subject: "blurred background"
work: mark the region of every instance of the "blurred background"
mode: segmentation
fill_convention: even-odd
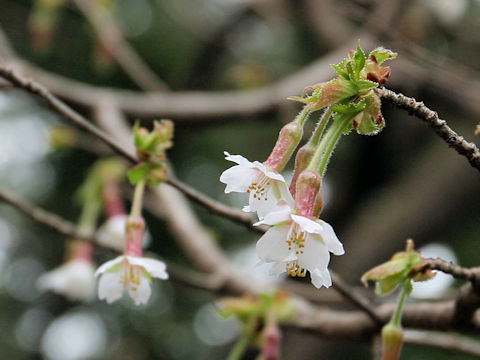
[[[235,207],[243,205],[244,197],[223,194],[224,186],[218,180],[221,172],[232,165],[223,160],[223,150],[262,162],[268,156],[282,124],[291,121],[301,106],[285,99],[287,95],[299,95],[304,86],[327,80],[335,75],[329,64],[339,62],[359,40],[367,52],[380,44],[399,53],[398,59],[391,61],[392,75],[386,86],[423,101],[466,138],[475,141],[474,131],[480,117],[480,0],[375,1],[371,0],[114,0],[102,2],[132,48],[145,63],[171,91],[238,91],[244,93],[269,86],[272,96],[282,97],[250,113],[215,116],[169,116],[176,122],[175,145],[168,153],[178,178],[210,196]],[[321,217],[333,225],[347,252],[344,256],[332,259],[331,267],[353,286],[360,286],[359,275],[404,248],[406,238],[413,238],[418,248],[427,246],[428,256],[442,256],[464,266],[477,266],[480,235],[480,184],[477,171],[416,118],[387,104],[382,107],[387,126],[377,137],[350,135],[340,140],[324,183],[325,209]],[[0,358],[67,360],[94,359],[224,359],[239,331],[235,320],[220,320],[214,310],[219,296],[170,281],[154,281],[152,298],[147,306],[138,308],[127,298],[112,305],[97,301],[91,304],[73,303],[55,294],[38,292],[35,282],[41,274],[63,263],[64,243],[59,235],[35,223],[7,204],[0,204]],[[17,57],[50,73],[91,85],[140,91],[154,86],[138,84],[99,42],[98,34],[81,1],[53,0],[0,0],[0,26],[7,42],[1,41],[3,55],[9,43]],[[98,155],[83,149],[56,151],[49,147],[49,129],[64,121],[48,110],[44,104],[23,92],[8,89],[0,92],[0,181],[4,187],[74,222],[80,211],[71,198]],[[206,229],[241,269],[271,281],[267,267],[256,267],[255,242],[259,235],[193,205]],[[370,359],[370,344],[321,339],[289,330],[284,335],[284,359]],[[146,212],[147,221],[153,240],[148,250],[175,263],[191,267],[161,220]],[[406,359],[467,359],[471,357],[407,345],[402,356]],[[416,297],[449,298],[457,285],[448,279],[427,292],[417,289]],[[276,91],[286,79],[318,63],[317,77],[305,79],[290,89]],[[55,14],[38,16],[38,8],[47,3],[59,5]],[[97,249],[96,258],[99,264],[113,257],[113,252]],[[306,126],[307,137],[318,117],[317,113]],[[74,103],[77,109],[90,117],[89,108]],[[163,113],[140,118],[146,122]],[[254,352],[244,358],[255,359]],[[130,113],[129,121],[138,118]]]

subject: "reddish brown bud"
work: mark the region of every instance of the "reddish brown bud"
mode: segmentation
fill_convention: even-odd
[[[298,178],[296,186],[296,190],[295,205],[297,211],[303,216],[309,217],[313,216],[316,198],[320,190],[321,182],[321,178],[319,174],[315,172],[310,170],[306,170],[301,173]]]

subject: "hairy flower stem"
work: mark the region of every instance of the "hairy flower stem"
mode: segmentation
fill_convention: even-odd
[[[293,121],[302,127],[303,127],[305,122],[308,118],[312,112],[312,110],[311,106],[307,105],[304,106],[304,107],[296,117]]]
[[[130,216],[141,217],[141,216],[143,197],[145,186],[145,180],[140,180],[136,185],[135,187],[132,205],[131,207]]]
[[[331,156],[341,136],[348,128],[351,124],[352,116],[351,114],[347,114],[342,116],[332,123],[327,132],[323,137],[318,146],[307,168],[307,170],[317,171],[323,178],[327,166]]]
[[[311,146],[316,147],[319,143],[326,127],[328,123],[333,112],[332,108],[328,106],[317,124],[311,137],[308,142]]]

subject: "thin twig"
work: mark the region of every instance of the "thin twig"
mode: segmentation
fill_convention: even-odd
[[[396,93],[385,88],[379,88],[375,90],[379,96],[400,108],[406,110],[411,114],[426,122],[449,146],[453,148],[461,155],[465,156],[471,165],[473,167],[480,171],[480,151],[474,143],[468,142],[449,127],[445,120],[440,119],[437,113],[431,110],[422,103],[424,102],[417,102],[414,98],[408,97],[400,93]]]
[[[90,122],[84,117],[54,95],[42,85],[31,79],[27,79],[14,70],[0,65],[0,76],[7,80],[15,86],[28,91],[33,94],[45,100],[53,111],[98,138],[109,146],[118,154],[133,163],[138,162],[133,150],[128,150],[117,142],[112,137]],[[254,221],[249,215],[237,210],[231,208],[195,190],[177,179],[171,178],[166,182],[183,193],[192,200],[208,209],[213,213],[220,215],[235,221],[255,230],[261,232],[262,228],[253,227]]]
[[[100,6],[95,5],[95,2],[88,0],[74,0],[75,4],[89,22],[94,29],[98,38],[99,38],[105,48],[110,52],[117,62],[125,71],[130,77],[134,81],[144,90],[167,90],[168,88],[164,82],[159,79],[143,60],[128,43],[124,38],[114,20],[108,12]]]
[[[31,203],[18,197],[8,190],[0,187],[0,199],[1,199],[18,209],[35,221],[51,228],[60,234],[81,239],[88,241],[93,241],[93,234],[79,229],[72,223]]]
[[[374,308],[371,305],[368,299],[365,298],[356,293],[354,289],[353,289],[347,284],[343,280],[337,273],[331,272],[332,276],[332,284],[333,288],[340,293],[343,297],[349,301],[358,308],[363,311],[378,325],[382,325],[384,322],[376,313]]]
[[[433,270],[438,270],[451,275],[455,278],[475,282],[480,279],[480,268],[466,268],[453,264],[452,262],[446,261],[440,258],[429,258],[425,259],[427,267]]]
[[[88,132],[92,134],[104,142],[109,146],[117,153],[133,163],[137,162],[135,154],[127,151],[117,144],[110,136],[87,120],[87,119],[74,110],[69,106],[59,99],[43,86],[32,79],[25,78],[12,69],[4,66],[0,65],[0,76],[7,80],[16,87],[23,89],[41,98],[46,101],[50,108],[61,116]]]

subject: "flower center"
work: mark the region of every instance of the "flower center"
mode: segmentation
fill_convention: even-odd
[[[136,291],[141,281],[141,276],[143,269],[139,266],[131,265],[128,263],[126,263],[123,268],[123,272],[120,278],[120,282],[123,284],[124,288],[126,288],[130,285],[131,286],[131,290]]]
[[[306,275],[307,270],[299,265],[297,260],[293,261],[291,261],[286,264],[286,270],[289,275],[293,277],[299,276],[297,277],[305,277]]]
[[[268,200],[267,196],[267,192],[269,188],[271,185],[271,178],[262,173],[261,173],[249,187],[247,191],[248,193],[252,192],[253,193],[253,197],[258,200]]]
[[[292,230],[286,241],[289,251],[295,251],[295,255],[300,255],[304,253],[303,249],[305,246],[306,237],[306,233],[301,231],[298,225],[295,225]],[[286,266],[286,270],[289,275],[293,277],[297,276],[300,277],[306,277],[306,269],[305,269],[299,265],[297,260],[287,262]]]

